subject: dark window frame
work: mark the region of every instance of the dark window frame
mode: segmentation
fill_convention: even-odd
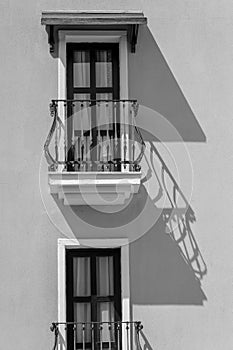
[[[119,100],[120,96],[120,74],[119,51],[119,43],[66,43],[66,58],[67,62],[66,77],[66,91],[68,100],[74,100],[74,93],[89,94],[92,101],[91,105],[95,106],[96,94],[101,93],[112,93],[112,100]],[[73,54],[75,50],[90,50],[90,87],[74,87],[73,76]],[[110,50],[112,51],[112,87],[96,87],[96,75],[95,64],[96,50]],[[67,146],[68,152],[67,157],[69,162],[73,160],[73,153],[71,140],[72,138],[72,122],[70,122],[69,118],[72,114],[72,103],[67,103]],[[92,132],[91,158],[95,162],[97,155],[97,129],[93,127]],[[96,113],[95,108],[91,108],[91,116],[93,125],[96,125]],[[117,133],[119,139],[120,137],[120,118],[118,108],[117,109],[117,118],[118,122],[117,127]],[[119,160],[121,159],[120,152],[121,154],[120,143],[115,158]],[[115,168],[116,172],[121,170],[120,164]],[[72,167],[68,167],[68,171],[72,171]],[[93,162],[93,170],[96,170]]]
[[[66,252],[66,322],[74,322],[74,303],[81,302],[87,302],[91,303],[91,322],[97,322],[97,308],[98,302],[107,302],[109,301],[114,302],[114,321],[121,321],[122,317],[121,292],[121,248],[94,249],[96,248],[87,249],[67,249]],[[98,296],[96,291],[97,287],[96,274],[96,256],[113,256],[114,290],[114,296]],[[90,257],[90,267],[91,289],[91,296],[73,296],[73,257]],[[73,347],[73,332],[72,327],[68,326],[67,333],[68,349]],[[78,342],[75,347],[79,348],[81,346]],[[96,341],[96,334],[95,336],[95,343]]]
[[[67,99],[73,99],[74,93],[90,93],[90,99],[95,101],[96,97],[96,93],[112,93],[113,100],[118,100],[120,95],[119,65],[119,43],[66,43],[67,65],[67,74],[66,78],[67,84]],[[73,50],[90,50],[90,87],[77,87],[79,88],[73,86]],[[96,87],[95,62],[95,54],[96,50],[107,50],[112,49],[112,87]]]

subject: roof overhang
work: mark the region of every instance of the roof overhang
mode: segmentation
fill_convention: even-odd
[[[127,30],[128,35],[128,39],[131,45],[131,52],[135,52],[137,40],[139,25],[147,23],[147,19],[141,11],[47,11],[42,13],[41,24],[46,26],[48,30],[48,39],[50,46],[50,52],[54,52],[55,38],[55,33],[59,30],[103,30]]]

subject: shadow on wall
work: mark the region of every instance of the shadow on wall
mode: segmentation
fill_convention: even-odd
[[[208,272],[192,230],[192,226],[195,220],[194,212],[182,192],[153,143],[157,140],[150,136],[159,134],[150,128],[146,128],[149,132],[143,132],[143,136],[149,145],[151,157],[159,160],[161,173],[154,168],[152,161],[149,171],[159,177],[157,194],[152,200],[147,192],[145,186],[141,186],[139,192],[125,208],[114,213],[100,212],[88,206],[78,207],[72,207],[72,212],[54,195],[54,199],[76,238],[86,238],[87,224],[90,236],[102,238],[111,237],[112,232],[115,237],[129,237],[132,241],[136,229],[140,230],[144,222],[151,216],[156,218],[152,227],[142,236],[130,244],[131,272],[131,304],[167,305],[171,304],[190,305],[202,305],[207,298],[201,288],[201,279]],[[179,141],[205,142],[206,138],[190,107],[147,26],[142,27],[139,32],[136,54],[131,54],[129,62],[129,76],[130,96],[138,98],[139,103],[158,112],[168,120],[175,128],[180,136]],[[177,141],[174,133],[168,134],[158,135],[160,141]],[[146,205],[146,218],[133,227],[131,223],[138,218]],[[159,207],[159,202],[162,196],[166,196],[169,205]],[[168,190],[165,176],[169,179],[171,185]],[[144,180],[145,183],[150,176],[149,172]],[[181,206],[178,198],[182,200]],[[125,227],[125,233],[121,227]]]
[[[195,220],[195,214],[155,146],[150,143],[152,157],[158,159],[161,165],[161,172],[159,175],[152,162],[153,171],[160,179],[157,194],[152,201],[155,207],[163,195],[168,199],[169,207],[162,208],[162,213],[154,225],[146,234],[130,245],[130,250],[132,266],[134,267],[131,271],[131,300],[132,304],[141,304],[164,305],[170,304],[191,305],[203,305],[203,301],[207,299],[201,288],[201,280],[207,272],[207,268],[194,236],[191,226]],[[170,181],[170,185],[168,190],[168,181]]]
[[[155,183],[156,193],[153,197],[147,192],[146,187],[142,184],[138,194],[133,196],[131,202],[123,209],[114,213],[102,212],[88,206],[73,206],[72,210],[68,208],[54,195],[54,199],[76,238],[87,238],[87,233],[92,237],[104,238],[129,237],[130,242],[130,254],[131,304],[167,305],[171,304],[190,305],[202,305],[206,297],[201,287],[201,280],[207,272],[207,268],[193,233],[192,226],[195,220],[194,212],[182,192],[173,176],[167,167],[155,146],[151,143],[150,156],[160,164],[160,173],[154,165],[155,161],[150,163],[151,167],[150,171],[160,179],[158,187]],[[143,231],[147,224],[152,218],[152,227]],[[148,182],[148,173],[142,181]],[[160,205],[162,197],[166,197],[167,201],[162,200],[163,206]]]
[[[142,339],[143,344],[143,348],[142,345],[141,341],[140,343],[141,349],[146,350],[156,350],[152,348],[147,338],[146,337],[146,336],[143,331],[142,329],[140,332],[140,339]]]
[[[131,264],[135,267],[131,269],[131,304],[156,305],[203,305],[203,301],[207,299],[201,288],[200,280],[197,276],[196,272],[202,276],[206,273],[204,269],[200,270],[200,253],[191,230],[186,228],[182,227],[182,235],[177,241],[174,237],[173,233],[167,234],[167,229],[166,220],[161,216],[160,218],[147,234],[130,245],[130,250]],[[194,244],[192,257],[188,258],[184,251],[189,243]],[[192,263],[194,259],[199,266],[197,270],[192,268]],[[181,215],[177,215],[177,219],[181,222],[184,220],[188,221],[187,217],[181,218]]]
[[[206,138],[195,116],[170,69],[153,36],[147,26],[141,26],[139,33],[138,42],[135,54],[129,55],[129,95],[133,98],[137,98],[140,104],[160,113],[163,116],[173,125],[180,135],[182,140],[188,142],[205,142]],[[158,137],[162,141],[178,141],[171,135],[164,133]],[[153,130],[149,129],[152,133],[156,134],[157,130]]]

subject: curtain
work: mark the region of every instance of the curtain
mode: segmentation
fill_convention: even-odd
[[[114,295],[113,267],[113,256],[107,256],[105,257],[97,257],[96,261],[97,283],[97,295],[102,296],[109,296]],[[97,306],[97,320],[104,322],[114,322],[114,302],[100,302]],[[104,324],[102,332],[102,341],[110,341],[108,340],[114,341],[114,329],[110,332],[108,324]]]
[[[114,322],[114,304],[111,302],[102,302],[98,304],[97,315],[99,321],[106,322]],[[114,327],[113,323],[110,331],[109,329],[109,325],[107,324],[103,324],[102,335],[102,341],[107,342],[110,340],[110,341],[114,341]]]
[[[75,303],[74,308],[74,321],[77,322],[91,322],[91,304],[89,303]],[[78,342],[82,342],[83,336],[82,324],[78,324],[76,330],[76,334]],[[85,328],[85,340],[86,342],[90,342],[91,340],[91,327],[89,323]]]
[[[102,257],[96,257],[96,264],[97,296],[109,296],[114,294],[113,277],[113,256],[104,256]],[[90,281],[91,283],[90,268],[90,257],[75,257],[73,260],[73,270],[74,292],[74,296],[90,296],[91,290]]]
[[[91,261],[90,257],[75,257],[73,260],[73,290],[74,296],[91,296]],[[113,256],[100,256],[96,258],[96,271],[92,271],[92,273],[96,273],[96,286],[97,296],[109,296],[114,295],[113,264]],[[114,322],[114,302],[105,301],[97,302],[97,321],[101,322]],[[91,302],[79,302],[74,304],[74,322],[89,322],[93,321],[91,318]],[[109,341],[109,340],[113,341],[114,337],[114,327],[110,332],[107,324],[103,324],[102,341]],[[87,324],[85,334],[85,341],[91,341],[91,326]],[[82,339],[82,327],[78,326],[76,331],[77,339]]]
[[[73,64],[73,74],[74,86],[77,87],[89,87],[90,85],[90,56],[89,51],[74,51]]]
[[[91,131],[89,134],[85,132],[95,127],[97,127],[99,139],[98,140],[99,145],[98,150],[97,160],[108,161],[113,159],[113,152],[108,130],[113,130],[113,106],[111,102],[107,103],[106,102],[98,103],[95,107],[90,107],[88,102],[82,104],[75,102],[73,108],[72,122],[73,126],[72,143],[75,147],[74,156],[74,160],[80,160],[82,154],[81,150],[83,149],[83,161],[90,161],[90,145],[93,143]],[[95,57],[96,87],[112,87],[112,50],[96,50]],[[90,87],[90,50],[80,50],[78,51],[74,51],[73,64],[73,78],[75,87]],[[96,93],[96,100],[112,100],[112,93]],[[74,99],[84,100],[85,99],[90,99],[90,94],[74,94]],[[96,113],[96,125],[92,125],[93,121],[91,116]],[[95,113],[92,113],[91,109],[95,109]],[[104,130],[105,134],[100,133]]]
[[[90,258],[88,257],[77,257],[73,259],[73,271],[74,291],[74,296],[89,296],[91,292],[90,283]]]
[[[112,54],[111,50],[96,50],[96,87],[112,87]],[[101,130],[110,130],[109,124],[112,123],[112,107],[111,103],[107,104],[108,103],[102,103],[99,107],[97,111],[97,116],[98,124]],[[97,94],[97,99],[107,99],[111,100],[113,94],[103,93],[101,94]]]
[[[104,257],[98,257],[96,258],[97,288],[97,295],[102,296],[106,296],[113,295],[114,291],[113,290],[113,257],[111,256],[108,256]]]
[[[111,50],[97,50],[96,53],[96,86],[99,87],[111,87],[112,85],[112,59]]]

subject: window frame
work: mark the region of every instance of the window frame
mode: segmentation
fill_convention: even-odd
[[[128,91],[128,56],[129,48],[127,40],[127,31],[123,30],[120,31],[108,30],[90,31],[74,30],[59,30],[58,35],[59,42],[58,47],[58,100],[67,100],[67,88],[66,84],[67,78],[67,56],[66,47],[67,43],[118,43],[119,45],[119,99],[123,99],[128,100],[129,96]],[[61,117],[61,121],[65,126],[65,122],[66,124],[64,113],[62,113],[62,104],[58,104],[58,113]],[[64,147],[60,151],[60,157],[61,161],[65,162],[65,156]],[[123,143],[120,150],[123,155]],[[124,168],[120,171],[125,172]],[[61,166],[58,170],[62,170]]]
[[[129,264],[129,238],[104,238],[106,239],[96,238],[79,239],[71,238],[59,238],[57,242],[58,242],[58,306],[58,322],[66,322],[66,265],[65,258],[67,249],[87,249],[91,247],[96,248],[115,248],[119,247],[121,250],[121,299],[122,321],[131,321],[130,304],[130,287]],[[126,337],[123,337],[122,342],[122,350],[127,350],[127,341]],[[66,335],[64,330],[61,330],[61,335],[65,340]]]
[[[102,302],[114,302],[114,321],[121,321],[122,316],[121,305],[121,248],[90,248],[85,249],[66,249],[66,299],[67,309],[66,322],[74,322],[74,303],[90,303],[91,309],[91,322],[101,322],[97,318],[98,308],[98,304]],[[91,280],[90,287],[90,295],[86,296],[74,296],[73,291],[74,276],[73,275],[73,259],[77,257],[86,257],[90,258],[90,276]],[[96,257],[111,256],[113,257],[113,274],[114,278],[113,283],[113,295],[105,296],[97,295],[97,284]],[[73,335],[73,330],[72,327],[68,329],[67,340],[69,349],[69,344],[72,346],[74,342]],[[83,346],[82,341],[76,344],[78,348]],[[95,343],[97,340],[97,334],[94,332]],[[117,338],[115,333],[115,342],[117,342]],[[91,346],[91,343],[87,343],[87,346]]]
[[[60,30],[58,34],[59,39],[58,52],[58,99],[67,99],[66,74],[67,69],[66,44],[69,43],[119,43],[119,85],[120,89],[119,94],[119,98],[127,100],[129,98],[128,87],[128,52],[127,31],[94,31],[93,33],[89,31],[74,31]]]
[[[95,309],[91,310],[94,319],[91,321],[97,321],[97,303],[106,301],[106,302],[110,301],[114,302],[115,312],[115,321],[121,321],[121,274],[120,257],[121,253],[119,248],[94,248],[82,250],[76,249],[66,249],[66,275],[70,283],[66,282],[67,314],[67,319],[70,323],[74,321],[73,308],[72,304],[75,302],[88,302],[92,304]],[[91,261],[90,267],[91,279],[91,292],[90,296],[73,296],[73,257],[90,257]],[[96,275],[96,257],[101,257],[104,256],[112,256],[114,260],[113,259],[114,287],[114,296],[98,296],[96,293],[97,284]],[[68,306],[68,300],[70,305]]]
[[[119,76],[119,48],[118,43],[114,43],[108,42],[110,43],[66,43],[66,51],[67,55],[66,59],[67,65],[67,99],[73,99],[73,94],[78,93],[90,93],[90,99],[96,99],[95,93],[112,93],[114,99],[118,100],[120,95]],[[91,86],[95,80],[93,76],[95,72],[95,68],[93,66],[95,62],[93,55],[95,50],[104,50],[111,49],[113,54],[112,58],[112,83],[112,87],[96,87]],[[76,50],[85,50],[90,51],[90,60],[91,58],[90,67],[90,87],[75,87],[73,81],[72,56],[72,51]],[[68,80],[70,82],[68,85]],[[93,87],[95,91],[94,94]]]

